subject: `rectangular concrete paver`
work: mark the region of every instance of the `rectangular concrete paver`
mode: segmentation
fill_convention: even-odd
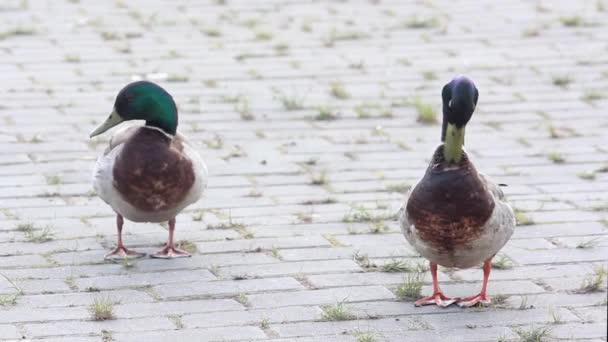
[[[117,320],[109,322],[73,321],[34,324],[25,324],[24,328],[27,334],[34,337],[54,336],[65,335],[74,335],[101,334],[103,330],[114,332],[129,332],[154,330],[171,329],[174,325],[166,318],[151,318],[147,319],[139,319]]]
[[[153,288],[155,292],[164,298],[175,298],[195,296],[230,295],[236,295],[240,293],[271,291],[305,289],[297,280],[290,278],[269,278],[267,279],[252,279],[209,282],[194,282],[182,284],[174,284],[160,285]]]
[[[358,287],[347,287],[331,289],[316,290],[292,292],[283,292],[256,294],[249,296],[252,307],[257,308],[268,308],[284,306],[311,304],[330,304],[345,301],[361,301],[383,299],[390,299],[394,298],[394,294],[384,287],[380,286],[362,286]]]
[[[255,340],[264,339],[266,336],[262,330],[255,327],[244,326],[242,327],[216,328],[200,329],[171,330],[167,330],[159,332],[150,332],[138,333],[134,332],[128,333],[122,333],[112,334],[116,341],[132,342],[139,341],[161,342],[171,340],[182,341],[220,341]]]

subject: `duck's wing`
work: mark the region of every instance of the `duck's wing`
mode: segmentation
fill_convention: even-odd
[[[193,168],[195,175],[195,183],[191,191],[191,195],[198,200],[207,186],[208,176],[208,171],[203,159],[195,147],[186,136],[179,132],[177,132],[174,139],[177,145],[184,147],[182,153],[192,162]]]
[[[396,216],[401,225],[402,229],[404,229],[404,227],[409,227],[409,222],[406,211],[406,207],[410,196],[412,192],[416,187],[420,180],[418,180],[410,187],[405,196],[403,203],[399,209]]]
[[[486,185],[488,190],[491,192],[494,197],[495,198],[499,200],[504,201],[506,200],[505,197],[504,193],[499,185],[491,180],[488,176],[482,173],[479,173],[480,176],[482,180]]]
[[[500,250],[509,239],[513,233],[516,225],[516,219],[514,211],[508,203],[504,194],[504,193],[499,185],[491,180],[487,175],[480,173],[480,177],[486,185],[487,189],[491,192],[495,200],[495,207],[491,217],[486,224],[488,226],[492,228],[496,233],[497,248],[496,251]]]

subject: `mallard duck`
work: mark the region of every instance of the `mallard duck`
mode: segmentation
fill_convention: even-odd
[[[425,258],[429,260],[433,283],[433,294],[415,302],[416,306],[433,304],[445,307],[457,302],[461,307],[469,307],[478,303],[489,304],[490,300],[486,294],[487,284],[491,269],[491,260],[507,242],[513,233],[516,224],[514,212],[506,201],[503,193],[499,186],[482,174],[478,173],[464,148],[464,140],[465,128],[475,109],[478,98],[478,91],[473,82],[466,77],[460,75],[444,86],[442,91],[443,111],[443,121],[441,133],[441,144],[436,148],[429,166],[421,180],[411,188],[400,214],[401,228],[408,242]],[[483,285],[480,293],[474,296],[463,298],[450,298],[444,295],[439,287],[437,277],[437,265],[459,268],[471,268],[483,262]]]
[[[198,152],[187,142],[185,137],[177,132],[178,120],[177,107],[171,95],[158,85],[147,81],[139,81],[128,84],[117,95],[112,112],[105,122],[91,133],[90,137],[96,136],[125,121],[132,120],[145,120],[145,126],[132,126],[117,132],[113,135],[105,152],[98,158],[94,172],[94,187],[97,193],[116,213],[116,220],[118,235],[117,247],[104,258],[109,259],[145,256],[146,254],[127,249],[123,244],[122,233],[124,218],[136,222],[169,222],[169,237],[165,248],[150,256],[160,258],[190,257],[187,252],[177,249],[174,244],[175,219],[178,213],[191,204],[195,203],[202,195],[207,183],[207,169]]]

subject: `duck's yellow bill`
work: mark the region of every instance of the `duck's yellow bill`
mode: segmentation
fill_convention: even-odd
[[[104,123],[103,123],[90,134],[91,138],[105,132],[111,128],[125,121],[116,111],[117,110],[113,110],[113,111]]]

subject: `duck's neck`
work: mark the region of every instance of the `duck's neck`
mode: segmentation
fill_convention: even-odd
[[[147,111],[146,125],[158,128],[166,133],[171,135],[175,135],[177,130],[178,120],[177,109],[172,101],[171,102],[167,101],[161,102],[156,100],[153,105]]]
[[[443,153],[445,161],[452,163],[457,163],[461,161],[463,152],[465,130],[465,126],[460,127],[460,128],[453,124],[451,124],[444,120],[442,132],[442,140],[444,143]]]
[[[174,125],[169,122],[157,121],[152,121],[148,120],[145,125],[161,129],[164,132],[170,135],[174,136],[176,133],[176,129],[177,125]]]

